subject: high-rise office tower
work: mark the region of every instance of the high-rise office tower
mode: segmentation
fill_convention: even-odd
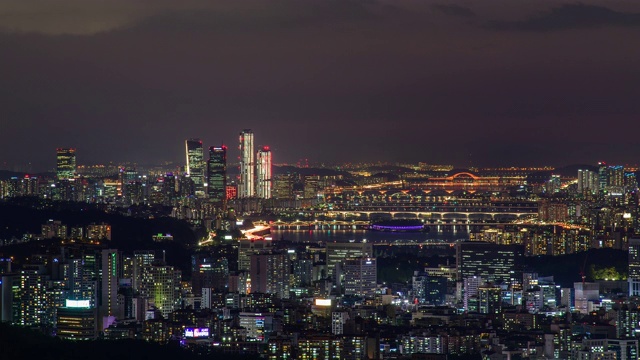
[[[270,148],[268,146],[264,146],[262,149],[258,150],[257,155],[257,163],[256,167],[257,177],[257,196],[260,198],[267,199],[271,198],[271,179],[272,161]]]
[[[623,187],[624,185],[624,176],[625,170],[623,166],[619,165],[614,165],[616,166],[609,166],[608,169],[608,186],[615,187]]]
[[[416,300],[421,304],[434,305],[439,306],[445,304],[447,291],[447,285],[448,281],[447,278],[438,276],[430,276],[425,273],[420,273],[417,270],[412,278],[414,302]]]
[[[304,177],[304,189],[303,191],[305,199],[314,199],[318,197],[318,193],[320,188],[320,176],[316,175],[309,175]]]
[[[638,187],[638,183],[637,179],[636,174],[635,172],[625,172],[624,179],[624,185],[627,191],[635,191]]]
[[[598,174],[599,190],[603,192],[605,188],[608,184],[608,169],[606,163],[602,162],[598,162]]]
[[[345,295],[366,296],[374,296],[377,285],[377,273],[376,258],[363,257],[359,258],[346,259],[344,262],[344,283]]]
[[[483,285],[478,288],[478,312],[482,314],[500,314],[502,307],[501,288],[496,286],[487,285]]]
[[[293,271],[291,281],[292,286],[295,287],[308,286],[312,283],[313,279],[313,261],[310,259],[297,259],[293,261]]]
[[[99,316],[100,314],[101,320],[105,317],[120,317],[117,296],[118,298],[119,260],[119,255],[117,249],[104,249],[101,254],[101,298]]]
[[[640,238],[631,238],[628,242],[629,246],[628,255],[628,276],[629,296],[640,296]]]
[[[240,178],[238,184],[238,197],[240,198],[253,197],[255,193],[255,178],[254,173],[255,169],[254,150],[254,135],[251,129],[245,129],[240,133],[239,138],[240,160]]]
[[[587,314],[589,311],[589,302],[595,302],[599,301],[599,284],[591,282],[574,282],[575,298],[575,310],[583,314]]]
[[[481,277],[487,281],[494,283],[499,283],[510,284],[512,280],[520,278],[516,267],[517,259],[523,256],[524,248],[520,245],[500,245],[482,242],[460,242],[456,244],[456,251],[457,277],[460,280],[476,276]]]
[[[250,273],[251,289],[251,293],[258,293],[273,294],[278,298],[289,298],[289,260],[286,253],[262,253],[251,255]]]
[[[204,162],[203,145],[201,139],[190,139],[185,141],[186,149],[186,172],[193,181],[195,189],[195,195],[199,197],[204,197]]]
[[[616,338],[631,338],[635,337],[637,333],[640,333],[640,311],[634,306],[624,305],[623,303],[617,311],[616,322]]]
[[[198,256],[194,255],[192,258],[192,265],[194,268],[192,271],[192,289],[193,293],[198,294],[202,293],[202,288],[207,288],[216,293],[225,293],[228,291],[229,273],[229,268],[228,259],[225,257],[214,259],[208,256]]]
[[[337,335],[342,335],[344,332],[344,326],[347,321],[349,317],[347,312],[333,312],[332,315],[332,334]]]
[[[77,254],[70,254],[70,257],[63,266],[63,279],[68,288],[67,298],[73,300],[89,300],[90,307],[97,308],[98,304],[97,296],[98,292],[98,268],[96,262],[96,253],[92,251],[88,251]]]
[[[20,271],[18,280],[20,286],[14,294],[13,305],[17,312],[14,314],[13,323],[18,325],[29,326],[39,325],[43,324],[46,311],[46,287],[49,276],[45,274],[44,266],[34,266]]]
[[[226,164],[227,148],[224,144],[220,146],[213,146],[209,148],[209,159],[207,162],[207,194],[210,200],[223,208],[226,201]]]
[[[475,276],[471,276],[461,280],[462,289],[463,295],[462,293],[463,306],[465,310],[469,310],[470,306],[472,303],[472,299],[475,299],[478,293],[478,290],[484,281],[481,277]]]
[[[66,300],[66,306],[58,308],[58,317],[56,326],[57,330],[57,336],[62,339],[75,340],[94,340],[97,336],[96,309],[91,307],[87,301],[73,300]]]
[[[72,148],[57,148],[57,171],[56,169],[57,178],[60,180],[73,178],[76,171],[76,149]]]
[[[363,243],[327,243],[326,249],[327,271],[329,276],[335,275],[336,265],[347,259],[352,258],[370,257],[373,256],[373,247],[372,243],[361,242]]]
[[[273,197],[279,200],[294,200],[294,194],[293,189],[295,180],[293,174],[279,174],[274,177],[273,186]]]
[[[238,271],[250,271],[251,265],[251,255],[259,253],[265,251],[270,250],[272,246],[272,241],[266,240],[258,240],[240,239],[238,242]]]
[[[148,268],[157,261],[160,263],[164,263],[164,253],[160,254],[153,250],[146,250],[142,251],[135,251],[134,253],[132,275],[132,286],[134,290],[139,291],[141,296],[150,298],[151,294],[143,292],[143,285],[144,281],[148,280]]]
[[[597,179],[595,183],[593,179],[596,179],[595,173],[589,170],[579,169],[578,172],[578,193],[582,194],[584,192],[597,190]]]
[[[162,313],[163,317],[168,318],[169,313],[173,312],[176,300],[176,272],[172,266],[154,265],[147,265],[145,269],[140,289],[141,296],[148,297],[149,301]]]

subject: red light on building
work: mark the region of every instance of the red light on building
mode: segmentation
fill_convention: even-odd
[[[227,200],[237,198],[237,187],[234,185],[229,185],[227,186],[226,187],[226,196]]]

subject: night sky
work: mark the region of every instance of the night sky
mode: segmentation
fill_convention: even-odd
[[[607,0],[574,2],[527,0],[438,1],[236,0],[196,1],[188,0],[74,0],[3,0],[0,4],[0,164],[32,163],[37,171],[54,168],[56,147],[77,147],[79,164],[132,160],[141,163],[184,162],[184,139],[200,136],[207,147],[224,141],[231,148],[230,159],[236,159],[238,131],[253,128],[257,145],[271,145],[275,163],[292,162],[305,157],[313,161],[405,161],[484,166],[507,165],[562,165],[602,161],[638,164],[640,119],[640,2]]]

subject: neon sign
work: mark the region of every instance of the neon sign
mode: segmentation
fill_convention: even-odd
[[[209,337],[209,328],[186,328],[184,333],[184,337],[187,338],[204,338]]]

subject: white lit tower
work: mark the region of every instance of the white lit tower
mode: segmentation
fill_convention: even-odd
[[[186,172],[193,181],[195,190],[195,195],[199,197],[204,197],[204,184],[205,180],[204,175],[204,170],[205,166],[204,159],[203,144],[200,139],[190,139],[185,141],[186,151]]]
[[[254,172],[255,174],[254,135],[251,129],[244,129],[239,135],[240,165],[240,178],[238,184],[238,197],[241,198],[253,197],[255,193],[255,179]]]
[[[628,274],[629,296],[640,296],[640,238],[631,238],[628,242],[629,249],[628,250]]]
[[[267,146],[263,146],[257,153],[257,162],[256,166],[257,178],[257,197],[265,199],[271,198],[271,185],[272,163],[272,158],[270,148]]]
[[[101,291],[99,313],[100,317],[98,322],[106,327],[106,323],[103,322],[105,317],[119,317],[119,305],[117,299],[118,295],[119,281],[118,271],[119,267],[119,260],[118,251],[114,249],[103,249],[101,255],[101,272],[100,281]]]

